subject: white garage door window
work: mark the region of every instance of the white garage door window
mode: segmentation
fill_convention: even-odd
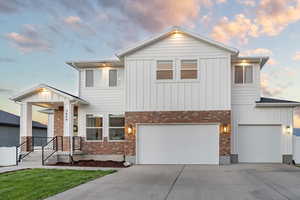
[[[238,156],[239,162],[260,163],[279,163],[282,161],[281,152],[281,126],[259,125],[240,125],[238,129]]]
[[[177,124],[179,125],[172,124],[146,125],[138,124],[137,141],[137,163],[142,164],[219,164],[219,125]]]

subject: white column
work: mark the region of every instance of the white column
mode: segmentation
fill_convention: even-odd
[[[49,113],[48,116],[47,132],[47,137],[53,137],[54,135],[54,115],[53,113]]]
[[[67,101],[68,102],[64,102],[64,136],[66,137],[70,137],[70,150],[72,156],[72,146],[73,128],[73,118],[74,108],[74,104],[71,104],[71,102]]]
[[[20,139],[24,136],[32,136],[32,104],[26,102],[21,104],[20,121]],[[21,143],[21,140],[20,141]]]

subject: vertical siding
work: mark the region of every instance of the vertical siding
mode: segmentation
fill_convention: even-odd
[[[216,47],[179,33],[176,37],[173,35],[134,53],[125,58],[126,100],[125,109],[129,111],[156,111],[179,110],[230,110],[231,106],[231,78],[230,55],[229,53]],[[169,59],[175,62],[174,76],[176,76],[176,80],[168,81],[156,81],[156,61],[159,59]],[[198,80],[179,80],[179,73],[180,59],[197,59],[199,64],[198,75]]]
[[[238,128],[239,124],[253,124],[278,125],[282,125],[282,154],[292,154],[292,135],[287,135],[284,131],[285,126],[290,125],[288,126],[293,126],[293,108],[256,108],[253,102],[253,105],[232,105],[232,124],[233,128],[232,141],[232,153],[238,154]]]
[[[106,137],[108,136],[107,128],[108,126],[108,114],[117,114],[124,113],[125,96],[124,94],[125,90],[124,83],[124,68],[114,68],[118,70],[118,87],[108,87],[109,81],[109,68],[94,68],[94,87],[85,87],[85,70],[81,70],[80,81],[80,97],[84,99],[89,102],[89,105],[81,105],[78,110],[78,130],[79,130],[78,134],[85,137],[85,132],[86,114],[97,114],[103,116],[103,136]]]

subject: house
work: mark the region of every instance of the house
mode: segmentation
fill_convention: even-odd
[[[36,105],[48,108],[54,109],[54,136],[63,136],[63,152],[68,153],[78,159],[105,159],[120,160],[124,158],[131,162],[139,164],[226,164],[239,162],[288,163],[292,162],[293,109],[300,105],[298,102],[261,97],[261,71],[269,57],[241,57],[238,50],[207,38],[180,27],[172,27],[164,32],[116,53],[117,59],[105,59],[94,61],[71,61],[66,63],[79,72],[78,97],[56,88],[42,84],[11,97],[12,100],[21,103],[21,137],[23,141],[32,136],[31,123],[31,106]],[[74,134],[74,129],[78,131],[77,135],[81,138],[81,155],[77,154],[71,141]],[[74,123],[79,124],[75,128]]]
[[[20,131],[20,117],[16,115],[0,110],[0,147],[6,147],[15,146],[19,145],[20,141],[19,142],[20,135],[19,137]],[[34,121],[32,121],[32,133],[36,138],[43,138],[47,137],[47,126],[38,122]],[[35,142],[36,146],[41,146],[43,141],[41,139],[37,139]]]

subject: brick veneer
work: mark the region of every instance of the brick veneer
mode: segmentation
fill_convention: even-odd
[[[125,127],[126,125],[125,138],[126,140],[122,142],[108,142],[106,137],[104,137],[104,140],[100,142],[97,141],[93,142],[87,142],[83,137],[82,150],[85,154],[104,155],[118,155],[135,156],[136,142],[136,132],[135,127],[137,123],[210,123],[231,124],[231,112],[227,110],[223,111],[172,111],[150,112],[125,112]],[[220,156],[230,156],[230,129],[228,133],[223,133],[220,129],[220,150]],[[127,133],[127,127],[130,125],[134,126],[133,133]]]
[[[149,112],[125,112],[125,118],[126,128],[131,124],[134,129],[132,134],[126,134],[126,138],[127,140],[125,150],[126,148],[127,155],[135,155],[136,133],[135,127],[137,123],[219,123],[222,125],[227,124],[230,128],[231,120],[231,110],[221,110],[219,111],[171,111]],[[219,152],[220,156],[230,156],[230,138],[231,131],[229,127],[228,133],[224,133],[220,130],[219,144],[220,144]]]

